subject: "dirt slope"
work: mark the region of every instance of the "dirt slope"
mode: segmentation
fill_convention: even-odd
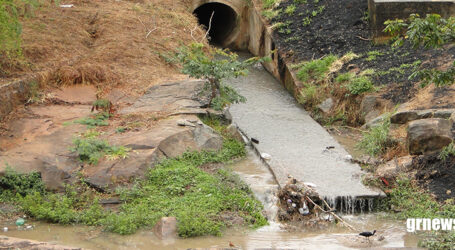
[[[0,84],[8,82],[15,78],[21,78],[28,74],[39,73],[43,77],[42,85],[91,83],[106,88],[110,88],[117,85],[127,89],[129,93],[140,93],[149,86],[163,80],[179,78],[177,70],[166,63],[162,55],[172,52],[182,44],[188,44],[196,39],[200,40],[204,33],[197,27],[197,20],[187,10],[187,1],[157,0],[127,1],[103,0],[74,0],[65,2],[65,4],[74,4],[73,8],[63,8],[53,5],[46,1],[39,8],[34,10],[34,17],[22,17],[23,29],[22,33],[24,58],[27,64],[19,68],[11,70],[9,76],[0,79]]]

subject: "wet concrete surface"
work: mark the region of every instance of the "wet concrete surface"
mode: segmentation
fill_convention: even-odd
[[[361,183],[362,172],[360,166],[344,159],[349,154],[337,141],[304,110],[276,79],[262,68],[252,67],[248,76],[229,80],[228,84],[234,87],[248,99],[246,103],[232,105],[230,109],[234,122],[248,137],[258,139],[259,143],[254,145],[260,154],[265,153],[272,157],[267,162],[280,185],[282,186],[288,181],[288,174],[299,180],[315,184],[320,195],[327,197],[351,196],[356,197],[373,197],[382,195],[381,191],[372,191]]]

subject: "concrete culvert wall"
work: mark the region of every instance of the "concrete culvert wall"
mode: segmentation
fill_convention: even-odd
[[[229,41],[235,30],[238,25],[237,22],[238,16],[234,9],[227,5],[220,3],[207,3],[200,6],[194,10],[194,13],[198,19],[200,24],[204,25],[206,29],[210,28],[209,35],[211,43],[223,46]],[[213,16],[210,27],[210,21],[213,12]]]

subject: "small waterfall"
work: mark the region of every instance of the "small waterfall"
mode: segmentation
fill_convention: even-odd
[[[263,205],[266,216],[269,222],[277,222],[278,204],[278,199],[277,194],[279,186],[276,182],[274,177],[268,168],[250,147],[247,147],[247,157],[231,166],[234,172],[238,174],[245,183],[247,183],[255,196]]]
[[[324,197],[324,198],[332,209],[336,209],[339,212],[344,214],[367,213],[373,212],[373,211],[377,204],[379,198],[364,197],[342,196],[340,197]]]

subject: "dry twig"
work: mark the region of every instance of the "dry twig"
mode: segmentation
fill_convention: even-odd
[[[345,226],[354,231],[359,231],[356,229],[351,225],[345,221],[340,217],[333,212],[329,211],[326,211],[307,196],[305,198],[317,208],[322,211],[322,212],[331,214],[333,217],[342,222]],[[321,199],[327,207],[331,210],[333,210],[332,209],[324,199]]]

